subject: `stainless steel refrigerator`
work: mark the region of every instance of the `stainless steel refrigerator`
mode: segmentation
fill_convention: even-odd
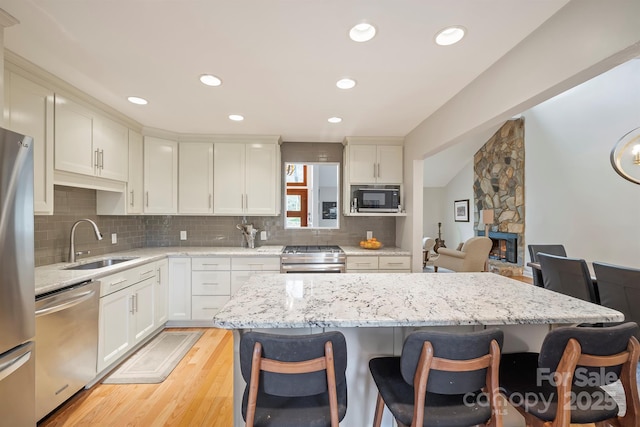
[[[0,128],[0,421],[1,425],[14,426],[28,426],[32,427],[36,424],[35,417],[35,355],[34,351],[35,319],[34,248],[33,187],[33,142],[32,138]]]

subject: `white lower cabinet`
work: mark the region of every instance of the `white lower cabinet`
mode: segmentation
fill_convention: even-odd
[[[191,320],[191,258],[169,258],[169,288],[168,321],[180,321]]]
[[[411,256],[348,256],[346,262],[346,273],[390,273],[411,272]]]
[[[154,316],[156,326],[164,325],[168,320],[168,303],[169,281],[169,261],[165,259],[156,263],[156,289],[154,295],[155,304],[154,305]]]
[[[268,274],[279,273],[280,269],[280,257],[239,257],[231,259],[231,290],[230,295],[234,295],[237,290],[241,287],[253,276],[259,274]]]
[[[124,355],[139,342],[145,338],[155,329],[154,316],[154,296],[155,278],[151,277],[140,282],[102,297],[100,301],[98,359],[98,372],[102,371]]]
[[[280,257],[242,257],[215,256],[211,257],[169,258],[169,320],[179,324],[183,321],[190,321],[195,324],[204,321],[211,321],[214,315],[223,307],[233,294],[255,274],[278,273],[280,268]]]

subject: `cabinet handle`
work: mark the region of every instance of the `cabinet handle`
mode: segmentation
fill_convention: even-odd
[[[134,308],[134,301],[135,295],[132,295],[130,301],[130,313],[133,315],[135,313]]]
[[[373,176],[375,179],[376,175],[376,163],[374,163],[373,166]]]
[[[99,150],[95,149],[97,150],[94,150],[94,167],[95,169],[99,169]]]
[[[146,207],[149,207],[149,193],[147,190],[146,195]]]
[[[385,264],[390,265],[403,265],[403,262],[388,262]]]
[[[215,266],[213,267],[220,265],[217,263],[203,263],[200,265],[205,266]]]
[[[127,279],[123,279],[115,282],[110,283],[110,287],[116,286],[127,281]]]
[[[157,271],[157,282],[160,286],[161,282],[161,268],[158,268]]]
[[[380,165],[381,164],[377,163],[377,176],[375,177],[379,178],[381,176],[380,171]]]
[[[100,150],[100,169],[104,169],[104,149]]]
[[[209,194],[209,208],[212,208],[212,194]]]
[[[134,192],[132,189],[130,192],[130,206],[134,207]]]
[[[135,312],[138,312],[138,294],[136,294],[138,293],[134,294],[135,307]]]
[[[248,194],[243,195],[245,196],[245,210],[248,210]]]
[[[201,284],[201,285],[206,286],[217,286],[220,284],[217,282],[204,282],[202,283]]]

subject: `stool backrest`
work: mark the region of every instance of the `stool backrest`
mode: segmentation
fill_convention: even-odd
[[[573,338],[579,342],[582,354],[598,356],[610,356],[626,351],[629,344],[629,340],[638,333],[638,325],[633,322],[629,322],[610,327],[560,327],[549,332],[543,342],[538,359],[538,367],[543,369],[551,375],[557,369],[568,342]],[[574,376],[574,382],[588,380],[591,385],[606,385],[617,381],[620,377],[622,365],[603,368],[595,367],[579,367],[583,370],[580,376]]]
[[[530,254],[530,258],[532,262],[539,262],[537,255],[539,253],[544,253],[558,256],[562,256],[566,257],[566,250],[562,244],[532,244],[527,246]]]
[[[456,360],[467,360],[481,357],[490,353],[491,342],[495,340],[501,348],[503,341],[503,332],[496,329],[490,329],[477,332],[461,333],[455,333],[435,331],[418,331],[410,333],[405,340],[401,356],[401,371],[403,379],[409,384],[414,385],[414,378],[424,343],[429,342],[433,348],[433,355],[437,358]],[[477,391],[486,385],[487,368],[473,371],[463,372],[452,372],[430,369],[427,385],[427,391],[442,394],[460,394]]]
[[[319,334],[303,335],[286,335],[268,334],[256,332],[247,332],[242,335],[240,345],[240,362],[242,375],[247,384],[250,384],[253,352],[255,343],[259,342],[262,347],[262,356],[267,359],[285,362],[299,362],[325,357],[325,342],[331,341],[333,349],[336,385],[339,387],[346,382],[347,349],[344,335],[339,332],[328,332]],[[316,395],[327,391],[327,373],[322,371],[306,373],[285,374],[270,372],[260,372],[259,390],[268,394],[287,397]]]

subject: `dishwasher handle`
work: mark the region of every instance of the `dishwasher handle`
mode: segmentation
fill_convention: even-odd
[[[74,293],[63,299],[51,297],[52,301],[48,304],[46,303],[47,299],[42,300],[42,304],[40,308],[37,309],[35,313],[36,317],[47,315],[70,308],[83,302],[91,298],[96,292],[95,290],[90,290]],[[56,297],[60,297],[57,294]]]

